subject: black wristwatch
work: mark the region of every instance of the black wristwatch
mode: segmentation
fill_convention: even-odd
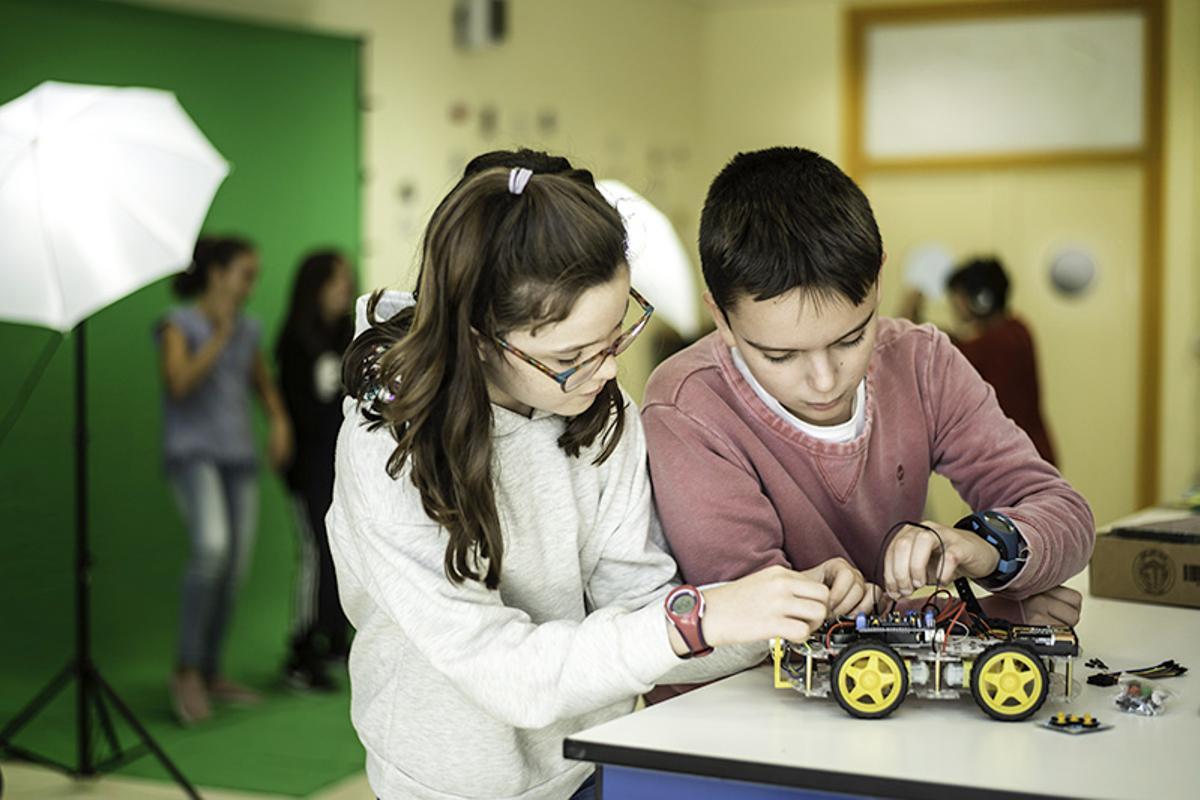
[[[1014,522],[1003,514],[992,509],[972,514],[958,521],[954,527],[973,532],[994,546],[998,551],[1000,558],[996,568],[990,575],[974,580],[982,587],[989,590],[999,589],[1013,579],[1025,563],[1021,557],[1026,548],[1024,539]]]

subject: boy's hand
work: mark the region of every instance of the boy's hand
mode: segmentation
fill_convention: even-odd
[[[898,599],[909,597],[917,589],[929,584],[948,585],[957,576],[977,578],[989,575],[998,567],[999,554],[996,548],[974,533],[927,521],[922,524],[937,531],[938,536],[926,529],[908,525],[901,529],[889,543],[884,559],[884,589],[891,598]]]
[[[868,592],[868,586],[861,572],[843,558],[834,558],[825,561],[813,568],[800,572],[801,575],[823,584],[829,588],[829,616],[834,618],[844,615],[854,614],[872,607],[875,598]]]
[[[1075,626],[1079,621],[1083,595],[1079,592],[1064,586],[1059,586],[1021,601],[1027,624],[1038,625],[1058,625]]]

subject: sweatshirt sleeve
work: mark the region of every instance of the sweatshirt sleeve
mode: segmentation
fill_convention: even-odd
[[[743,461],[720,435],[668,403],[646,406],[643,417],[656,503],[666,538],[688,582],[702,584],[736,579],[772,565],[791,566],[783,549],[783,526],[771,501],[766,497],[751,467]]]
[[[589,607],[600,609],[616,606],[631,611],[644,607],[657,608],[665,631],[668,621],[661,607],[665,596],[678,582],[676,565],[663,539],[659,522],[653,511],[649,476],[646,469],[646,445],[641,422],[635,411],[627,416],[627,428],[620,444],[610,460],[609,478],[603,492],[600,522],[604,547],[588,584]],[[709,657],[676,661],[674,667],[659,682],[686,683],[712,680],[753,665],[762,659],[766,651],[765,643],[717,648]]]
[[[679,660],[671,648],[661,607],[651,605],[633,611],[617,606],[598,609],[581,622],[558,620],[536,623],[524,611],[505,605],[500,592],[471,579],[453,584],[442,571],[446,534],[437,526],[370,518],[351,519],[335,516],[331,519],[352,551],[347,564],[375,602],[430,664],[474,704],[496,719],[517,728],[539,728],[645,692]]]
[[[1028,546],[1028,559],[1021,571],[998,593],[1019,600],[1059,585],[1086,567],[1096,537],[1091,507],[1052,465],[1040,458],[1030,438],[1001,411],[993,391],[943,333],[931,330],[932,346],[921,384],[932,389],[924,398],[926,418],[931,420],[931,469],[948,478],[973,510],[994,509],[1009,516],[1016,523]]]

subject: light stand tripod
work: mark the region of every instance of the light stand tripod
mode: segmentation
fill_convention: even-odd
[[[81,320],[75,328],[75,540],[75,656],[45,687],[0,730],[0,749],[17,758],[59,769],[78,777],[91,777],[114,770],[150,751],[162,764],[188,797],[199,800],[199,794],[104,678],[92,660],[90,613],[90,577],[91,557],[88,541],[88,513],[86,385],[86,320]],[[53,760],[12,743],[12,738],[62,691],[73,681],[77,682],[75,727],[78,763],[73,766]],[[129,749],[121,747],[106,700],[138,735],[141,743]],[[93,711],[112,753],[107,758],[98,762],[93,740]]]

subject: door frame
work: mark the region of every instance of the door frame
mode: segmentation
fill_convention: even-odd
[[[988,0],[975,2],[847,8],[844,51],[844,151],[848,173],[860,183],[872,173],[917,172],[1133,164],[1141,169],[1143,192],[1141,230],[1140,316],[1139,321],[1140,357],[1138,368],[1137,407],[1136,503],[1143,508],[1158,501],[1161,418],[1160,403],[1162,388],[1163,223],[1164,49],[1164,0]],[[1114,11],[1137,11],[1144,17],[1143,141],[1139,147],[1008,152],[904,158],[871,158],[863,150],[863,112],[866,36],[871,27],[881,25],[1091,14]]]

